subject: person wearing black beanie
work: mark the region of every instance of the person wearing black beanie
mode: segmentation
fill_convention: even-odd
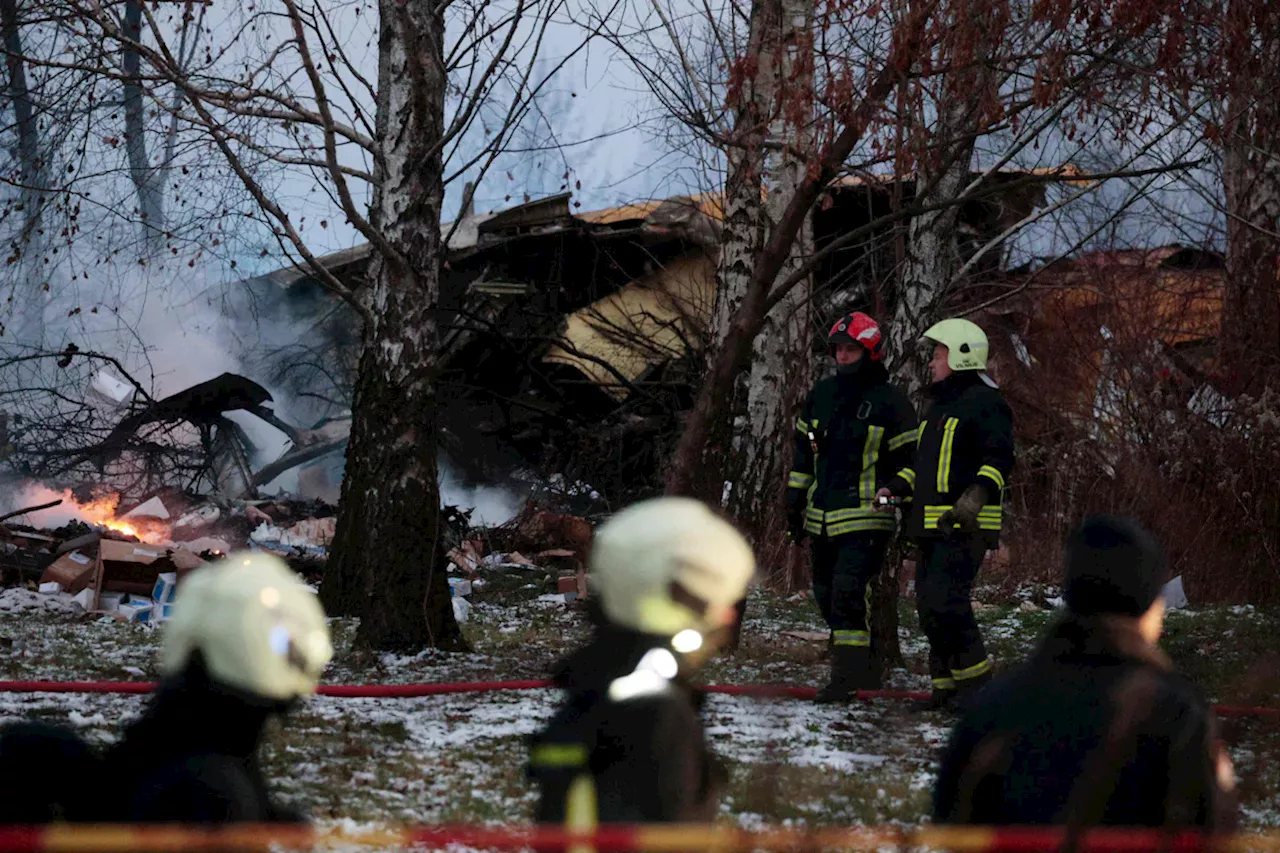
[[[1227,831],[1235,825],[1234,771],[1216,732],[1212,712],[1157,646],[1166,613],[1162,590],[1169,572],[1163,551],[1152,535],[1134,520],[1114,515],[1087,518],[1065,542],[1063,593],[1066,608],[1028,661],[978,694],[951,735],[936,782],[933,819],[938,823],[990,825],[1064,825],[1074,832],[1095,825],[1169,827]]]

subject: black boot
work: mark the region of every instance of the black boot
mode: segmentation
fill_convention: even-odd
[[[848,702],[853,700],[858,690],[875,689],[879,687],[879,674],[869,648],[864,646],[834,646],[831,676],[829,683],[818,691],[815,701],[819,703],[829,703]]]
[[[940,679],[935,679],[930,698],[914,702],[913,706],[916,710],[925,711],[950,710],[954,708],[957,694],[957,690],[954,684],[939,684]]]

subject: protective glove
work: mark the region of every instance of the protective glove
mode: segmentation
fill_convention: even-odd
[[[980,530],[978,519],[979,514],[986,503],[987,493],[983,486],[975,484],[967,488],[952,508],[942,513],[937,522],[938,529],[949,536],[957,527],[962,533],[973,533]]]

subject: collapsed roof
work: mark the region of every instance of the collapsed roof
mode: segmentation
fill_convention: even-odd
[[[452,457],[488,467],[469,472],[479,477],[532,464],[564,471],[562,456],[579,451],[583,426],[590,425],[594,441],[608,435],[616,454],[629,457],[616,473],[619,484],[652,467],[652,434],[690,403],[692,366],[701,348],[715,295],[715,261],[722,215],[720,194],[708,193],[644,201],[596,211],[574,212],[567,193],[442,225],[449,252],[441,276],[438,318],[440,332],[442,425]],[[819,309],[867,302],[872,289],[895,280],[895,242],[905,231],[905,220],[892,214],[914,194],[915,177],[859,176],[835,182],[812,216],[816,248],[874,222],[864,238],[831,252],[814,273],[814,293]],[[349,399],[359,344],[358,319],[303,265],[282,269],[250,283],[268,315],[291,316],[306,325],[306,334],[264,356],[272,377],[300,399]],[[1046,184],[1079,176],[1071,169],[973,173],[986,182],[982,193],[959,207],[962,252],[967,257],[1043,204]],[[362,287],[371,248],[363,245],[319,258],[326,270],[354,290]],[[975,276],[997,272],[1001,254],[990,252],[976,265]],[[592,483],[608,488],[598,475]]]

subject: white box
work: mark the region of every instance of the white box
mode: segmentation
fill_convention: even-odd
[[[94,592],[92,588],[87,588],[82,590],[74,596],[72,600],[80,606],[83,610],[87,611],[91,609],[92,605]]]
[[[162,520],[166,520],[170,518],[170,514],[165,506],[158,496],[154,496],[123,515],[124,518],[154,518]]]
[[[464,597],[471,594],[472,590],[472,583],[468,580],[457,578],[449,578],[448,581],[452,597]]]
[[[62,592],[63,588],[61,584],[55,581],[39,584],[38,592],[42,595],[56,595]]]
[[[1182,576],[1179,575],[1166,583],[1162,590],[1162,594],[1165,600],[1168,609],[1177,609],[1186,608],[1189,604],[1182,581]]]
[[[172,610],[174,605],[171,603],[158,603],[153,606],[151,614],[151,620],[153,623],[166,622],[172,617]]]
[[[177,582],[177,576],[175,572],[166,572],[158,575],[152,591],[152,600],[159,603],[172,603],[175,597],[176,586]]]
[[[129,621],[133,621],[141,623],[149,623],[151,620],[153,605],[149,604],[134,603],[121,604],[118,607],[118,612],[126,616]]]
[[[111,612],[118,610],[125,598],[125,593],[105,591],[99,595],[99,609],[104,611]]]

